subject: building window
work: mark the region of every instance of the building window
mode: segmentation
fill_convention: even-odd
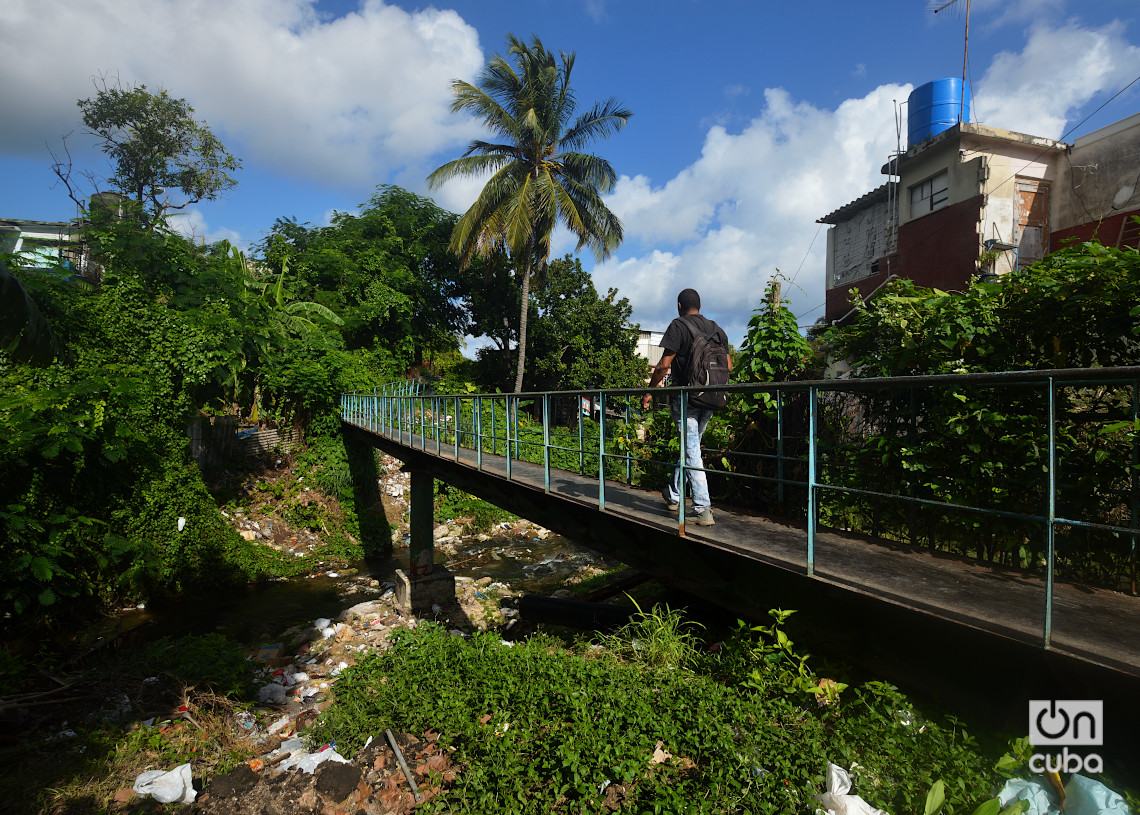
[[[913,218],[945,207],[948,203],[948,171],[944,170],[938,174],[927,180],[910,188],[910,210]]]

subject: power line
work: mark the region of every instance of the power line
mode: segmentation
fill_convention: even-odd
[[[790,283],[794,283],[812,249],[821,229],[823,225],[822,223],[818,225],[817,230],[808,248],[795,273],[789,282]]]

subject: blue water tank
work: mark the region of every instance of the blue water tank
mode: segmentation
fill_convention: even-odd
[[[946,78],[927,83],[915,89],[908,98],[908,147],[915,145],[962,122],[969,122],[970,104],[969,84],[958,78]]]

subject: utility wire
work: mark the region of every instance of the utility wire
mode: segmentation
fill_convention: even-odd
[[[795,273],[792,277],[789,283],[794,283],[807,259],[822,228],[823,224],[822,223],[818,225],[817,230],[808,248]]]

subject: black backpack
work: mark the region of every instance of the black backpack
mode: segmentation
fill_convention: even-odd
[[[687,381],[690,386],[696,387],[728,384],[730,371],[729,366],[728,349],[720,342],[715,322],[711,333],[706,334],[681,317],[682,322],[690,332],[692,339],[688,353],[684,360]],[[726,407],[728,394],[724,391],[692,391],[689,395],[689,405],[712,410],[718,410]]]

